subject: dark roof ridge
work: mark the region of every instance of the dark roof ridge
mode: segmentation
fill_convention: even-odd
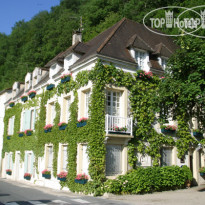
[[[119,20],[118,24],[113,30],[107,38],[106,40],[105,38],[105,40],[100,46],[97,50],[97,53],[101,53],[100,52],[110,40],[116,32],[127,19],[124,17],[120,22]]]

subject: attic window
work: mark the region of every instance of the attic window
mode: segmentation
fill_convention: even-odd
[[[135,59],[138,64],[138,69],[143,69],[145,66],[146,57],[146,53],[142,51],[135,51]]]
[[[165,70],[165,69],[167,65],[167,61],[168,59],[164,57],[161,57],[157,60],[159,60],[159,64],[161,65],[164,70]]]

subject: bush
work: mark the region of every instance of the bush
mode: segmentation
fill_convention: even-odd
[[[172,190],[182,188],[184,188],[187,181],[188,180],[192,181],[192,174],[190,170],[187,166],[180,167],[176,166],[168,166],[166,167],[156,167],[142,168],[138,168],[134,170],[129,171],[128,173],[122,176],[119,176],[117,179],[113,180],[107,180],[104,184],[104,191],[116,194],[129,194],[148,193],[156,191]]]

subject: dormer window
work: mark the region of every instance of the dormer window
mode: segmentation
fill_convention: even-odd
[[[162,67],[164,71],[165,69],[166,68],[168,59],[164,57],[159,57],[158,59],[159,61],[159,63]]]
[[[145,52],[136,50],[135,53],[135,59],[138,64],[138,69],[144,69],[145,68],[146,58],[146,53]]]

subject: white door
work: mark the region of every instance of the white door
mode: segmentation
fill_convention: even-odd
[[[84,173],[88,175],[89,160],[87,152],[87,145],[83,145],[83,156],[82,169],[82,173]]]

